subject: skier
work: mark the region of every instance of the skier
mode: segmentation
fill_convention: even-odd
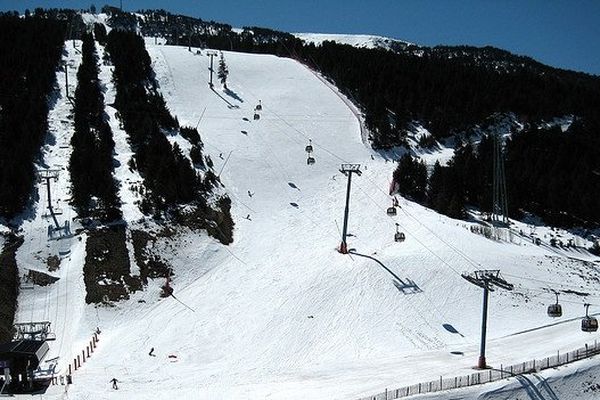
[[[219,155],[219,158],[223,159],[223,155],[221,152]]]
[[[118,380],[115,377],[108,382],[112,382],[112,387],[114,390],[118,390],[118,388],[117,384]]]
[[[252,193],[252,192],[248,190],[248,192],[247,192],[249,197],[252,198],[252,197],[254,193]]]
[[[154,353],[154,347],[152,347],[149,353],[149,356],[155,356]]]
[[[250,214],[249,214],[245,217],[246,219],[251,221]]]

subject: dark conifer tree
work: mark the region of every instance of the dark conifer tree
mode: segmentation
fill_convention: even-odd
[[[223,53],[220,54],[220,55],[218,71],[218,77],[224,89],[227,89],[227,80],[229,72],[228,68],[225,62]]]
[[[399,193],[421,203],[425,200],[427,185],[427,171],[423,162],[414,158],[409,154],[405,154],[399,161],[396,170],[394,171],[393,178],[394,183],[398,188]]]

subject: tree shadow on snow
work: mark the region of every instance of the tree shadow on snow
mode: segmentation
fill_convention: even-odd
[[[224,88],[224,93],[228,96],[242,103],[245,101],[235,92],[228,88],[226,88],[225,90]]]

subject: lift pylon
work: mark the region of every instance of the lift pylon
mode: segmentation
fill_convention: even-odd
[[[351,177],[353,173],[357,174],[359,177],[362,173],[360,170],[360,164],[342,164],[341,167],[340,172],[348,177],[345,211],[344,214],[344,220],[342,236],[342,241],[338,251],[343,254],[348,254],[347,241],[346,243],[348,221],[349,207],[350,194],[351,186]]]
[[[465,273],[461,274],[464,279],[473,284],[482,288],[483,288],[482,326],[481,334],[480,353],[478,361],[477,368],[481,369],[485,369],[487,365],[485,356],[486,344],[487,316],[488,300],[490,291],[494,291],[496,286],[497,287],[507,290],[512,290],[514,286],[502,278],[499,270],[478,270],[471,273]]]

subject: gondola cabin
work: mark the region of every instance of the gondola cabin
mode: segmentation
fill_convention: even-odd
[[[397,211],[395,207],[391,207],[387,208],[387,215],[392,216],[393,216],[397,215]]]
[[[547,311],[548,316],[552,317],[553,318],[561,317],[562,315],[562,308],[558,300],[558,294],[559,293],[555,292],[556,298],[556,303],[554,304],[549,305]]]
[[[582,319],[581,324],[581,330],[584,332],[596,332],[598,329],[598,321],[596,318],[592,317],[589,316],[589,310],[590,304],[584,304],[584,305],[586,312],[586,316]]]
[[[396,232],[394,238],[396,243],[397,242],[403,242],[405,239],[405,234],[402,232]]]
[[[315,164],[315,158],[311,156],[310,155],[307,159],[307,165],[311,165]]]
[[[258,120],[260,119],[260,115],[257,113],[255,113],[253,118],[254,120]]]
[[[548,306],[547,312],[548,316],[554,318],[561,317],[562,315],[562,309],[561,305],[557,303],[558,304],[552,304]]]
[[[581,330],[584,332],[596,332],[598,329],[598,321],[596,318],[592,317],[584,317],[581,322]]]

